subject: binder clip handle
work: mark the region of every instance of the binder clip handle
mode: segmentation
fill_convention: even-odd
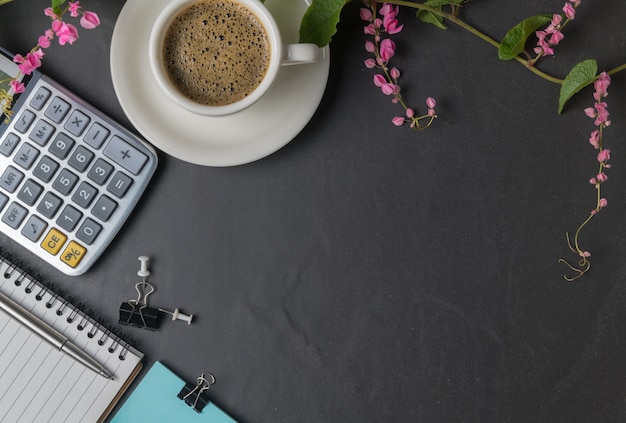
[[[193,408],[196,412],[200,413],[204,407],[208,404],[209,400],[204,394],[216,381],[214,376],[210,373],[203,373],[197,378],[195,387],[192,383],[186,384],[178,394],[178,398],[184,401],[189,406]]]

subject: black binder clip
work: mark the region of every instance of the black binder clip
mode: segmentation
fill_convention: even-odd
[[[200,413],[205,406],[209,403],[209,399],[205,392],[215,383],[215,379],[213,375],[209,373],[202,373],[197,379],[197,383],[194,387],[193,383],[188,383],[182,388],[177,397],[185,402],[189,406],[193,408],[196,412]]]
[[[153,286],[146,282],[146,278],[150,273],[147,269],[148,258],[143,256],[138,258],[141,262],[141,268],[138,274],[144,279],[135,285],[138,296],[136,300],[130,300],[121,304],[119,310],[119,324],[133,326],[153,331],[158,328],[160,314],[158,309],[148,307],[147,297],[155,290]]]

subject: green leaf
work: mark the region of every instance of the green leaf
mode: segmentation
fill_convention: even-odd
[[[60,15],[62,11],[62,10],[61,6],[67,1],[65,0],[51,0],[51,6],[56,15]]]
[[[597,78],[597,65],[596,61],[592,59],[588,59],[575,65],[570,72],[565,78],[561,86],[560,92],[558,112],[560,115],[566,102],[575,94],[588,85],[594,82]]]
[[[442,16],[436,14],[429,11],[423,10],[419,10],[416,15],[418,19],[419,19],[423,22],[434,25],[440,29],[445,30],[448,28],[444,23],[444,20]],[[441,11],[442,6],[431,6]]]
[[[336,27],[340,19],[340,14],[343,7],[349,0],[313,0],[302,19],[300,29],[300,42],[317,44],[320,48],[329,44],[333,35],[338,31]]]
[[[500,48],[498,50],[498,55],[501,60],[511,60],[524,51],[527,40],[536,30],[550,22],[552,18],[552,15],[544,14],[546,15],[538,15],[527,18],[508,31],[500,44]]]

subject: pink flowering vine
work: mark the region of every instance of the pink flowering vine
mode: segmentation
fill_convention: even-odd
[[[370,69],[378,69],[382,72],[374,75],[373,82],[376,87],[380,88],[383,94],[392,97],[392,102],[399,104],[404,108],[404,116],[397,116],[392,119],[392,123],[398,127],[408,122],[412,129],[423,129],[431,125],[437,116],[435,111],[436,101],[430,96],[426,101],[427,113],[421,116],[416,114],[414,109],[407,106],[400,93],[401,89],[398,83],[400,72],[396,67],[390,67],[389,63],[391,58],[395,55],[396,49],[395,42],[389,38],[383,38],[383,34],[393,35],[398,33],[404,28],[397,19],[399,8],[388,3],[384,3],[379,11],[375,0],[366,0],[367,7],[360,8],[360,17],[368,23],[364,28],[364,33],[373,36],[373,41],[369,40],[365,42],[365,50],[375,56],[373,58],[369,58],[364,61],[365,66]]]
[[[93,12],[83,10],[78,1],[74,2],[69,2],[67,7],[63,10],[57,11],[51,7],[45,9],[43,13],[51,18],[51,27],[44,32],[38,39],[36,44],[25,56],[18,54],[14,56],[13,61],[18,65],[19,73],[15,78],[8,80],[0,81],[0,84],[8,82],[10,89],[8,92],[0,88],[0,102],[2,105],[2,110],[8,121],[12,115],[11,107],[14,95],[25,91],[24,84],[20,82],[21,75],[30,75],[42,65],[42,59],[45,55],[44,50],[50,47],[52,40],[56,37],[60,45],[73,44],[79,37],[77,28],[73,25],[64,21],[63,16],[67,12],[74,18],[80,17],[79,24],[86,29],[92,29],[97,27],[100,23],[98,15]]]
[[[575,19],[576,8],[580,6],[581,0],[567,0],[562,9],[564,14],[553,14],[550,24],[543,30],[536,31],[535,34],[538,40],[537,45],[534,49],[536,56],[535,58],[530,60],[528,64],[532,65],[538,61],[541,57],[554,55],[554,47],[558,45],[564,38],[564,35],[562,31],[566,24]]]
[[[596,128],[591,134],[588,141],[597,152],[596,159],[599,167],[597,172],[594,176],[590,178],[589,183],[596,189],[596,203],[595,208],[591,210],[589,215],[578,228],[572,241],[567,233],[568,245],[572,252],[576,254],[579,258],[578,267],[572,265],[564,259],[559,260],[574,272],[574,276],[564,275],[565,279],[569,281],[575,280],[582,276],[589,270],[591,265],[589,261],[591,254],[587,251],[581,249],[579,245],[579,236],[583,227],[608,204],[607,200],[601,194],[601,185],[608,180],[605,170],[611,168],[608,162],[611,157],[611,151],[603,146],[603,132],[606,127],[610,126],[609,113],[607,110],[607,104],[603,100],[608,94],[607,90],[611,80],[610,76],[606,72],[602,72],[594,82],[594,91],[593,95],[595,102],[593,107],[589,107],[584,110],[585,114],[594,120],[594,124]]]

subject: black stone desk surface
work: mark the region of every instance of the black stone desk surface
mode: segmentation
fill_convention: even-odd
[[[92,270],[80,277],[65,277],[2,236],[0,244],[109,322],[116,325],[119,302],[134,298],[140,254],[151,257],[152,304],[196,314],[193,324],[165,321],[155,333],[130,327],[120,328],[146,355],[146,368],[158,359],[188,381],[209,370],[218,379],[211,392],[215,402],[241,422],[622,422],[626,419],[626,158],[626,72],[615,75],[606,100],[614,124],[603,133],[613,156],[603,192],[609,204],[581,235],[582,246],[592,252],[592,269],[584,278],[569,284],[557,259],[570,256],[564,233],[574,231],[595,205],[595,189],[587,182],[597,171],[596,153],[587,141],[594,124],[582,111],[593,104],[592,88],[586,88],[557,115],[558,85],[539,78],[517,63],[500,61],[493,47],[451,23],[445,32],[417,21],[410,9],[400,12],[404,30],[395,36],[397,55],[392,61],[402,72],[401,83],[406,100],[420,108],[428,95],[437,99],[439,119],[427,131],[417,132],[390,124],[400,110],[372,84],[373,72],[362,65],[367,56],[358,3],[347,5],[331,48],[330,79],[319,109],[301,133],[281,150],[254,163],[224,168],[201,167],[161,154],[159,168],[150,187],[122,231]],[[97,30],[81,32],[75,45],[49,48],[42,70],[131,129],[113,90],[109,56],[111,35],[123,0],[81,1],[82,6],[98,12],[103,23]],[[621,0],[584,0],[555,57],[542,61],[541,68],[561,78],[582,59],[595,58],[601,71],[624,63],[626,4]],[[565,0],[472,1],[463,8],[460,16],[494,38],[501,39],[509,28],[530,15],[559,12]],[[47,24],[44,0],[17,0],[0,8],[0,44],[14,52],[27,53]]]

